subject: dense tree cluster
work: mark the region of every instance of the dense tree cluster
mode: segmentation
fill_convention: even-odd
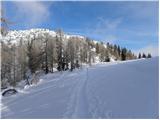
[[[82,67],[82,64],[85,63],[90,65],[96,61],[96,57],[99,57],[100,61],[103,62],[109,62],[111,58],[115,60],[124,60],[135,59],[136,57],[131,51],[126,49],[127,48],[120,48],[120,46],[114,45],[108,43],[106,44],[102,42],[96,42],[88,38],[75,36],[70,36],[68,39],[61,29],[56,31],[56,36],[53,36],[48,32],[41,34],[35,32],[31,32],[25,39],[22,36],[16,43],[12,43],[12,37],[9,41],[2,40],[1,44],[1,48],[2,70],[1,74],[2,86],[4,86],[7,84],[14,86],[16,85],[16,83],[22,80],[28,79],[29,76],[35,76],[37,71],[44,71],[46,74],[50,72],[54,72],[53,68],[57,68],[58,71],[70,70],[71,71],[76,68],[78,68]]]
[[[110,61],[110,57],[114,58],[114,60],[123,60],[121,61],[127,60],[136,59],[136,56],[130,51],[132,50],[128,50],[125,48],[120,48],[120,46],[109,44],[110,43],[105,44],[102,42],[100,43],[96,43],[96,52],[100,57],[101,62],[105,62]]]

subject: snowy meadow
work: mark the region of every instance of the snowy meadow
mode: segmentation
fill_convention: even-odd
[[[1,33],[0,37],[1,43],[1,98],[0,108],[2,119],[159,119],[159,76],[158,29],[158,1],[123,2],[101,1],[43,1],[3,1],[1,11]]]

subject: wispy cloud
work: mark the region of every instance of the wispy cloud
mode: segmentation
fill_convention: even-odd
[[[122,21],[122,18],[110,19],[106,19],[102,17],[98,17],[97,20],[98,18],[98,22],[96,26],[98,31],[100,27],[101,30],[102,28],[106,30],[115,30]]]
[[[98,17],[97,19],[97,23],[92,27],[93,26],[89,26],[86,31],[87,34],[90,35],[91,35],[98,39],[103,40],[103,42],[109,42],[113,43],[117,38],[116,34],[115,36],[116,30],[119,26],[121,23],[123,19],[122,18],[110,19],[106,19],[102,17]]]
[[[45,2],[39,1],[34,1],[16,2],[17,1],[13,2],[17,9],[15,10],[16,16],[15,15],[16,19],[21,19],[21,20],[26,27],[33,27],[37,25],[39,25],[45,22],[49,19],[50,15],[50,13],[49,9],[50,5],[48,4],[43,3]]]

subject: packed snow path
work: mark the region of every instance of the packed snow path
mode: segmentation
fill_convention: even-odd
[[[41,77],[42,81],[36,86],[25,89],[16,95],[8,97],[3,97],[1,106],[2,112],[2,118],[67,118],[158,118],[158,58],[151,58],[153,59],[131,61],[118,63],[114,62],[105,64],[98,64],[88,68],[88,73],[87,68],[76,70],[72,72],[68,71],[64,72],[58,72],[53,74],[49,74]]]

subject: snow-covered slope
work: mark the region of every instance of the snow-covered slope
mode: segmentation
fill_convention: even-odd
[[[51,37],[55,37],[57,34],[55,31],[47,29],[42,29],[38,28],[36,29],[23,30],[19,30],[9,31],[8,34],[2,39],[5,43],[6,42],[10,41],[10,43],[14,43],[13,44],[18,42],[19,40],[24,39],[22,40],[27,40],[33,37],[33,35],[36,35],[36,37],[40,37],[45,35],[46,34],[50,35]],[[86,37],[78,35],[74,35],[64,34],[64,36],[67,40],[68,39],[71,37],[77,37],[81,39],[83,39]]]
[[[77,70],[70,72],[68,71],[60,73],[49,74],[41,77],[42,81],[36,86],[31,87],[22,91],[15,96],[7,97],[2,97],[2,118],[67,118],[158,118],[158,56],[157,58],[137,60],[132,61],[118,62],[114,62],[106,64],[97,64],[85,69]]]

